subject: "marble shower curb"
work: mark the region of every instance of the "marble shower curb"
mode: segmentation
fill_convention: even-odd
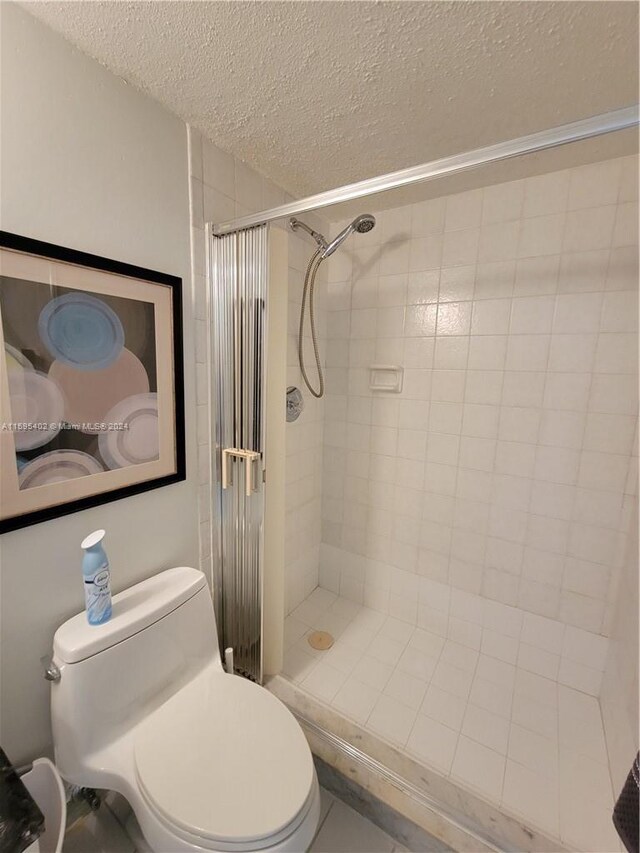
[[[464,853],[506,853],[511,850],[520,853],[560,853],[570,850],[566,845],[500,810],[469,790],[420,764],[383,740],[360,727],[280,675],[267,681],[266,687],[285,703],[298,718],[314,754],[382,803],[438,841],[443,851],[448,849]],[[398,838],[398,827],[385,830]]]

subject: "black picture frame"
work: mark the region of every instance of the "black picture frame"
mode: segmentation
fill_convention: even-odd
[[[171,288],[174,420],[175,450],[175,472],[149,480],[113,489],[109,491],[43,508],[0,520],[0,535],[84,510],[186,480],[185,409],[182,295],[182,281],[180,277],[92,254],[0,230],[0,249],[10,250],[147,282]]]

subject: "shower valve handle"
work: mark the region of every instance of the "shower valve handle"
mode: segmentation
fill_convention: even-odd
[[[245,493],[248,498],[254,490],[253,483],[253,464],[261,458],[260,452],[236,448],[223,448],[222,453],[222,488],[225,489],[232,485],[233,482],[231,474],[230,460],[233,458],[245,460]]]

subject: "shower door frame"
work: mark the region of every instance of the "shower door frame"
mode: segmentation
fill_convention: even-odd
[[[213,570],[214,603],[221,653],[228,647],[233,647],[235,672],[262,684],[264,667],[263,608],[265,479],[265,432],[268,264],[268,226],[262,225],[220,237],[209,234],[208,263],[208,282],[210,303],[212,436]]]

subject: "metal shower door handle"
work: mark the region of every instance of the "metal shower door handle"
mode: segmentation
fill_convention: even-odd
[[[253,487],[253,473],[254,463],[258,461],[261,457],[260,452],[236,448],[224,448],[222,451],[222,488],[226,490],[233,482],[231,474],[230,462],[231,458],[243,459],[245,463],[245,492],[247,497],[251,496],[252,492],[258,490]]]

